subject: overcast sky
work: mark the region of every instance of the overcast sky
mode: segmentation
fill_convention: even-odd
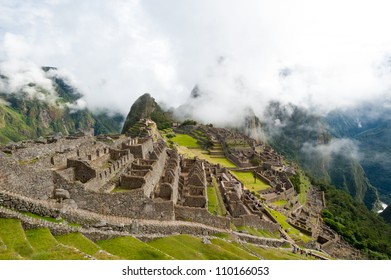
[[[107,106],[126,114],[134,100],[143,93],[150,92],[157,100],[176,107],[185,101],[196,83],[205,91],[210,101],[202,112],[215,111],[216,118],[228,115],[238,107],[252,106],[258,114],[262,111],[262,106],[272,99],[288,101],[308,107],[327,109],[354,104],[358,101],[390,95],[391,77],[390,1],[370,0],[366,1],[334,0],[321,1],[311,0],[275,0],[271,1],[253,0],[238,1],[220,0],[145,0],[141,1],[125,0],[0,0],[0,56],[2,71],[15,76],[37,66],[55,66],[71,78],[85,96],[90,107]],[[38,75],[31,69],[32,76],[39,80]]]

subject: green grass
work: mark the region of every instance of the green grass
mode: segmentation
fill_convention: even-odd
[[[99,246],[103,249],[111,254],[116,255],[123,259],[144,260],[166,260],[172,258],[168,255],[163,253],[133,237],[129,236],[124,237],[120,237],[112,239],[98,241],[97,244]]]
[[[298,241],[302,241],[306,243],[312,241],[313,239],[309,236],[300,232],[300,231],[293,227],[286,221],[287,219],[283,214],[279,212],[266,207],[264,208],[271,213],[282,227],[294,240]]]
[[[252,251],[261,256],[265,259],[270,260],[313,260],[316,258],[308,256],[307,258],[303,253],[303,255],[299,254],[293,254],[291,250],[287,250],[275,248],[267,248],[254,245],[250,244],[245,244],[245,247],[249,248]]]
[[[30,244],[26,238],[25,234],[20,221],[15,219],[6,219],[0,218],[0,237],[5,245],[7,246],[7,251],[12,254],[19,255],[22,257],[27,258],[31,256],[34,252],[33,248]]]
[[[24,215],[32,218],[39,219],[54,223],[66,223],[70,226],[77,227],[81,227],[81,225],[76,223],[68,222],[65,220],[61,218],[62,219],[58,219],[51,217],[47,217],[38,215],[33,213],[27,212],[20,212]]]
[[[287,200],[278,200],[271,203],[273,204],[280,207],[284,207],[288,202]]]
[[[192,148],[198,148],[200,147],[198,143],[197,144],[197,140],[189,135],[185,134],[176,134],[176,136],[171,139],[174,142],[181,146]]]
[[[81,260],[86,259],[87,255],[73,248],[68,247],[61,244],[53,237],[49,229],[45,228],[40,228],[36,229],[26,230],[26,235],[29,242],[33,247],[35,252],[30,259],[41,260]]]
[[[51,217],[44,217],[33,213],[27,212],[22,212],[23,215],[37,219],[40,219],[48,221],[54,223],[61,223],[65,221],[62,219],[58,219]]]
[[[261,180],[258,177],[255,183],[254,182],[254,177],[252,172],[245,172],[231,171],[231,173],[241,181],[248,190],[257,192],[258,191],[267,189],[272,187],[270,185],[265,183]]]
[[[307,198],[307,192],[309,189],[311,185],[310,181],[308,177],[304,175],[302,171],[301,170],[299,174],[300,176],[300,192],[298,196],[298,198],[299,202],[303,205],[305,205]]]
[[[119,259],[119,258],[104,251],[96,244],[80,233],[72,233],[70,234],[58,236],[55,237],[57,241],[65,245],[71,246],[76,248],[82,252],[92,256],[96,258],[97,259]]]
[[[184,146],[177,146],[178,152],[188,158],[193,158],[196,156],[209,162],[213,164],[219,164],[224,167],[231,168],[233,168],[238,167],[237,166],[226,158],[224,157],[213,157],[209,155],[206,151],[201,149],[202,148],[194,148],[190,149]]]
[[[218,246],[223,249],[227,250],[227,251],[236,255],[240,257],[240,259],[249,260],[256,260],[260,258],[258,258],[252,254],[238,243],[236,242],[228,242],[224,240],[216,238],[212,239],[211,238],[211,243]]]
[[[207,187],[208,203],[208,211],[213,214],[220,216],[224,216],[226,215],[226,211],[225,206],[216,182],[215,178],[213,178],[213,183],[212,185]]]
[[[148,244],[172,256],[177,259],[184,260],[215,260],[254,259],[254,256],[243,250],[238,250],[235,246],[235,248],[228,242],[223,240],[220,242],[212,241],[212,244],[203,244],[201,239],[196,237],[185,235],[177,235],[158,239],[148,242]]]
[[[252,235],[262,237],[270,238],[274,238],[278,239],[280,238],[280,234],[278,231],[274,232],[270,232],[266,230],[256,229],[251,227],[245,226],[239,226],[238,225],[237,230],[245,231]]]

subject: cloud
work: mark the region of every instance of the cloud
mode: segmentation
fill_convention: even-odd
[[[307,142],[303,144],[302,149],[301,147],[301,152],[310,156],[317,155],[321,155],[321,158],[326,159],[329,161],[336,156],[343,155],[347,159],[361,160],[362,155],[359,150],[359,142],[346,138],[342,138],[338,139],[333,137],[327,144],[316,144]]]
[[[173,0],[163,1],[150,0],[80,1],[61,0],[51,1],[12,1],[0,0],[0,58],[4,61],[30,61],[36,65],[46,65],[55,66],[73,74],[75,83],[84,95],[90,107],[106,106],[126,114],[134,100],[145,92],[151,93],[156,99],[172,106],[177,106],[186,102],[192,88],[198,83],[205,96],[197,101],[197,118],[220,122],[233,122],[250,106],[260,116],[269,100],[290,102],[324,113],[341,106],[351,106],[357,103],[389,94],[391,86],[391,70],[389,59],[391,52],[391,41],[388,36],[391,19],[388,15],[388,1],[310,1],[306,0],[290,1],[285,0],[267,1],[248,0],[244,3],[232,0],[188,1]]]

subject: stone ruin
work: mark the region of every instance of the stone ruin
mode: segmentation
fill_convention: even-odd
[[[25,200],[40,205],[28,210],[40,215],[47,214],[47,209],[56,209],[64,212],[71,211],[136,219],[167,221],[181,220],[229,230],[231,222],[251,225],[260,228],[275,230],[279,226],[266,223],[264,215],[256,201],[251,202],[251,195],[244,191],[242,185],[237,191],[236,197],[231,193],[225,193],[232,185],[241,184],[219,167],[197,158],[191,159],[182,158],[174,149],[168,149],[163,140],[153,141],[152,137],[140,138],[133,138],[123,135],[102,135],[95,137],[83,134],[65,137],[61,136],[10,144],[0,147],[1,153],[0,177],[1,181],[0,192],[7,196],[16,196],[18,201]],[[217,216],[208,212],[208,201],[207,188],[212,182],[213,178],[217,178],[229,213],[227,217]],[[23,203],[15,203],[0,201],[1,205],[21,210]]]
[[[336,234],[320,222],[320,211],[326,206],[323,193],[311,190],[306,207],[301,206],[297,201],[296,194],[288,176],[295,172],[281,162],[283,158],[265,145],[259,150],[259,144],[239,137],[241,134],[229,134],[230,140],[235,145],[241,145],[252,148],[251,153],[246,150],[240,153],[248,158],[256,156],[261,160],[259,166],[251,169],[259,179],[270,185],[270,189],[260,192],[265,201],[261,201],[252,193],[244,188],[241,182],[232,175],[227,169],[196,158],[192,159],[184,158],[172,149],[168,149],[163,139],[155,141],[150,137],[130,137],[123,135],[101,135],[96,137],[82,133],[66,137],[59,136],[43,138],[0,146],[0,205],[23,212],[30,212],[43,216],[65,216],[76,223],[91,226],[91,221],[99,217],[103,220],[92,225],[102,229],[109,219],[132,219],[129,227],[121,227],[132,233],[139,231],[138,221],[158,221],[163,223],[157,228],[161,231],[174,233],[176,229],[171,225],[164,229],[164,221],[179,221],[189,223],[193,226],[182,225],[182,232],[194,232],[194,225],[201,228],[206,227],[221,230],[230,230],[231,223],[237,226],[246,226],[276,232],[281,230],[280,226],[264,207],[263,203],[269,203],[281,199],[288,199],[291,209],[283,209],[292,226],[315,238],[322,249],[332,251],[338,246],[345,246]],[[220,192],[227,212],[227,216],[218,216],[208,212],[208,201],[207,188],[215,181]],[[224,130],[211,128],[214,139],[221,142],[228,132]],[[151,225],[142,229],[147,232]]]

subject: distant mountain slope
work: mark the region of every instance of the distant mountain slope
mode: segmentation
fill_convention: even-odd
[[[297,162],[313,177],[318,181],[324,181],[348,192],[358,201],[363,201],[370,209],[374,207],[378,200],[376,189],[370,184],[358,160],[355,144],[347,139],[343,139],[333,138],[326,123],[322,118],[294,105],[282,105],[278,102],[274,102],[269,105],[264,117],[265,124],[264,128],[272,146],[290,159]]]
[[[19,141],[25,139],[31,139],[58,133],[65,135],[73,133],[79,130],[86,131],[90,131],[94,128],[95,134],[108,133],[119,133],[123,120],[123,116],[119,114],[112,115],[108,111],[104,111],[93,113],[83,106],[82,95],[65,80],[58,75],[52,73],[56,71],[56,68],[44,67],[42,70],[44,75],[50,71],[52,72],[46,76],[52,81],[53,88],[52,92],[33,83],[24,84],[18,91],[8,91],[6,86],[1,87],[0,96],[0,142],[5,143],[11,141]],[[3,85],[8,83],[8,77],[1,75],[0,81]]]
[[[326,119],[334,134],[338,137],[343,136],[357,141],[361,152],[360,162],[364,169],[370,181],[379,191],[381,200],[391,205],[391,114],[391,110],[386,100],[379,100],[379,102],[367,104],[351,109],[334,111],[329,114]]]

